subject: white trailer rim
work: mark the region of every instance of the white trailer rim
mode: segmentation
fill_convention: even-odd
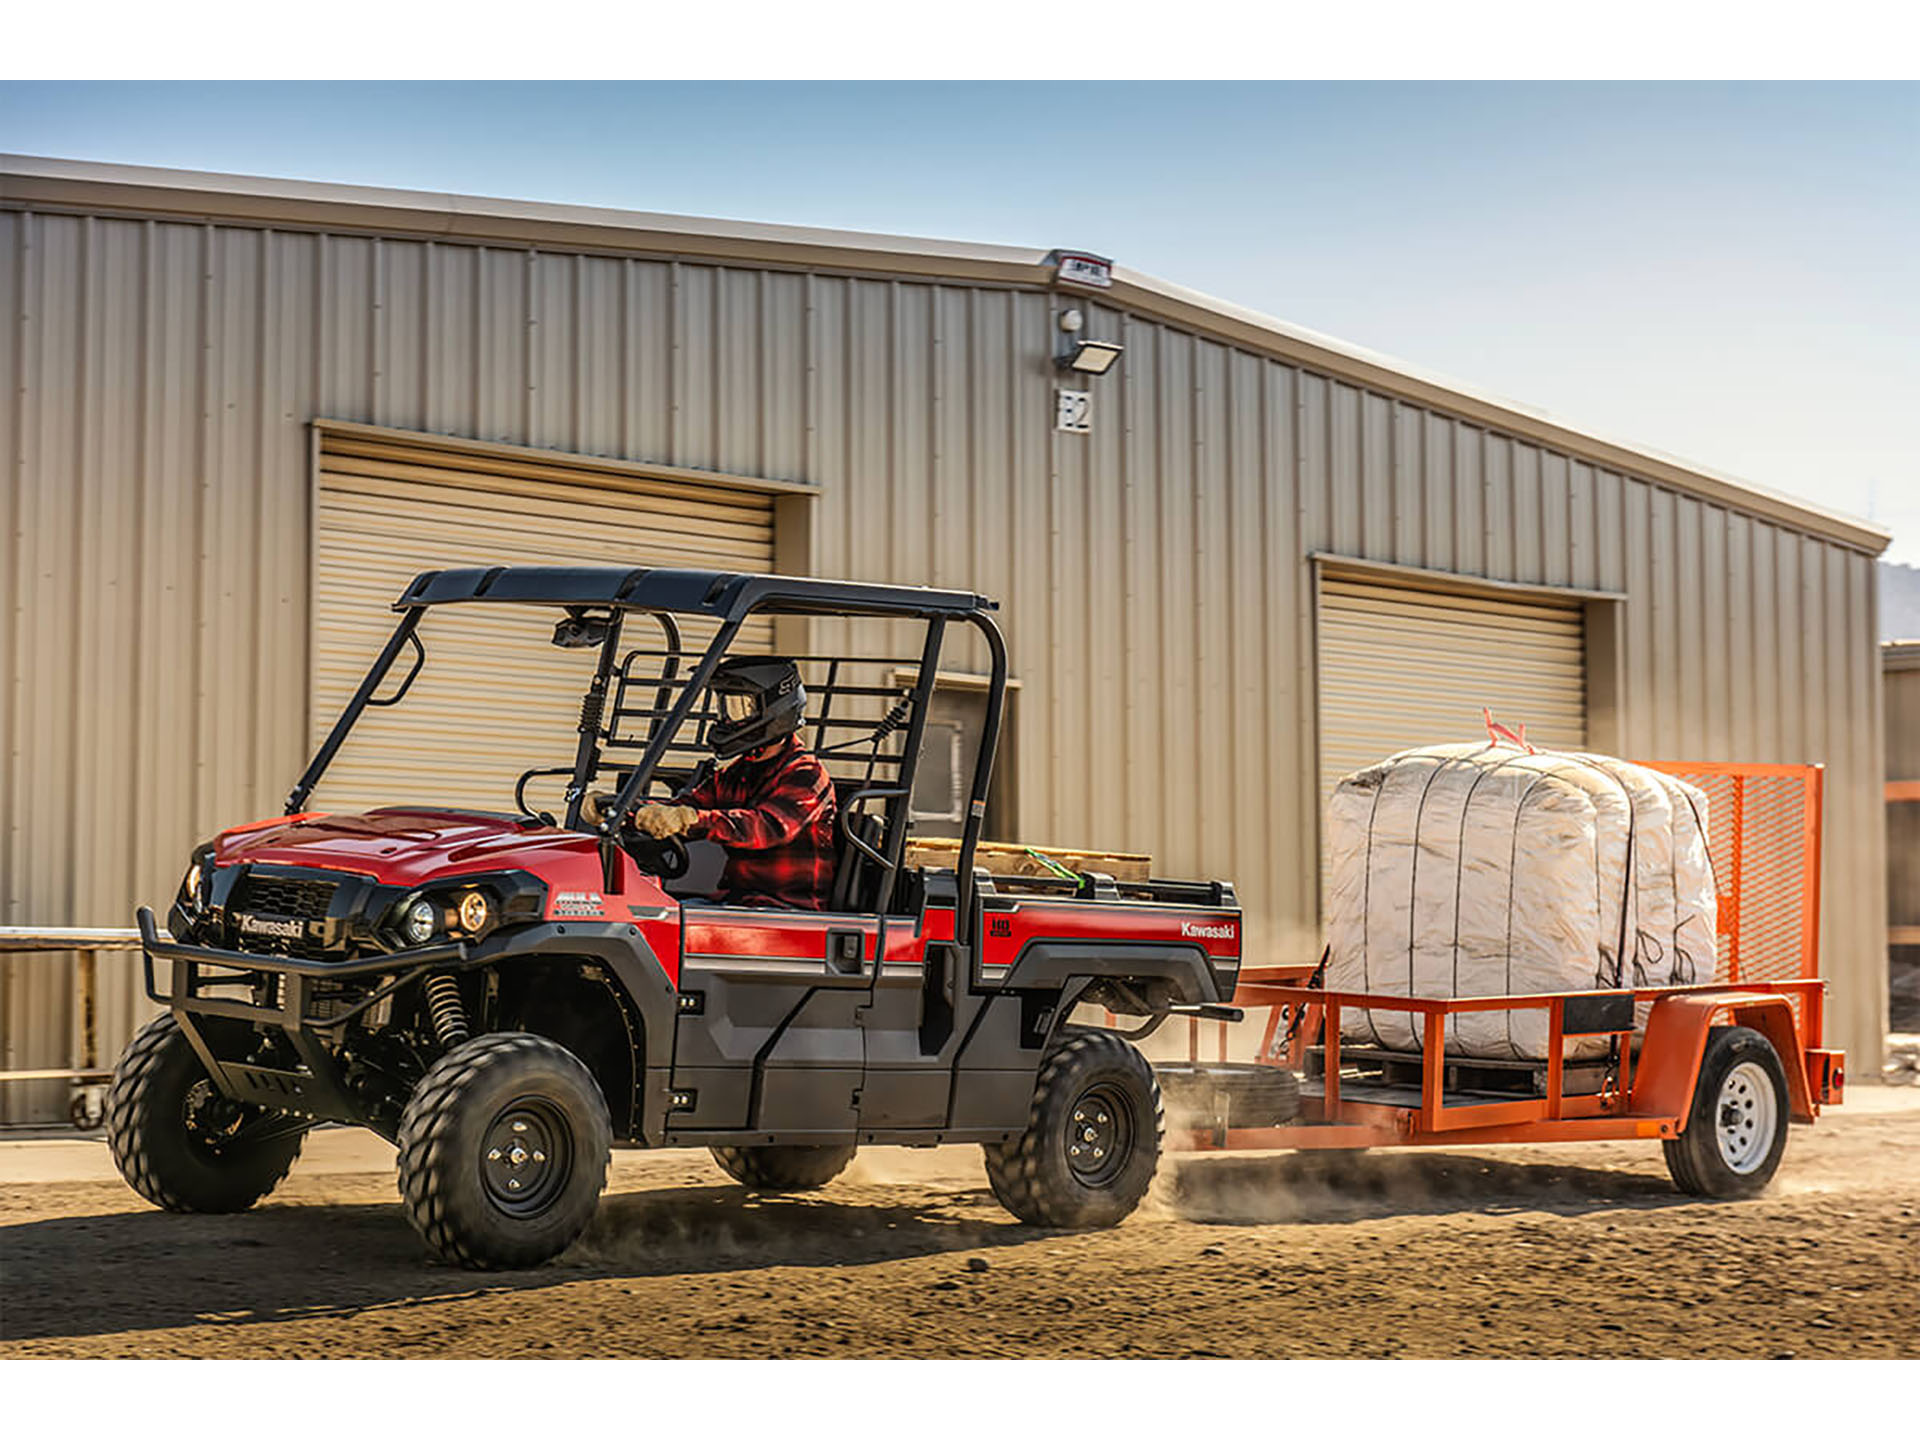
[[[1715,1127],[1720,1157],[1735,1174],[1750,1174],[1763,1164],[1770,1152],[1779,1121],[1777,1098],[1769,1075],[1757,1062],[1745,1060],[1731,1069],[1723,1081],[1715,1108]]]

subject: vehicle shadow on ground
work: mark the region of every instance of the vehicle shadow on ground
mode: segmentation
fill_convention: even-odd
[[[585,1235],[559,1259],[532,1271],[493,1273],[463,1271],[431,1260],[396,1204],[269,1204],[237,1216],[193,1216],[144,1211],[43,1220],[0,1228],[0,1342],[225,1324],[245,1326],[438,1303],[453,1298],[545,1289],[594,1279],[706,1275],[779,1266],[838,1267],[1018,1243],[1042,1233],[1018,1227],[985,1196],[954,1194],[897,1204],[870,1188],[859,1198],[755,1195],[732,1185],[662,1188],[606,1195]]]
[[[1282,1154],[1177,1161],[1168,1168],[1156,1196],[1159,1206],[1180,1218],[1200,1223],[1257,1224],[1353,1222],[1398,1216],[1541,1211],[1572,1215],[1601,1211],[1653,1209],[1701,1201],[1678,1192],[1666,1175],[1536,1162],[1516,1163],[1473,1153],[1343,1152],[1295,1152]]]

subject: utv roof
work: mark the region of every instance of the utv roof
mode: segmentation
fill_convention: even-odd
[[[749,613],[963,616],[994,610],[996,602],[971,592],[777,575],[653,568],[500,566],[427,571],[417,576],[393,605],[396,611],[462,602],[546,604],[568,607],[607,607],[701,615],[720,620],[740,619]]]

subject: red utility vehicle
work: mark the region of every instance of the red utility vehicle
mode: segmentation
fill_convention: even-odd
[[[1240,960],[1241,912],[1227,882],[992,877],[974,868],[1006,686],[1006,654],[987,599],[968,593],[763,575],[585,567],[460,569],[421,574],[395,603],[400,623],[289,798],[285,817],[230,829],[195,851],[161,938],[151,910],[140,909],[149,995],[169,1006],[122,1057],[109,1100],[109,1135],[123,1175],[150,1201],[177,1210],[242,1210],[279,1183],[317,1120],[351,1121],[397,1142],[402,1195],[413,1223],[435,1252],[470,1266],[529,1266],[560,1252],[586,1225],[602,1188],[610,1145],[708,1147],[727,1173],[760,1189],[805,1189],[831,1180],[863,1144],[982,1143],[994,1192],[1021,1219],[1051,1225],[1113,1224],[1136,1207],[1156,1168],[1164,1122],[1153,1072],[1128,1037],[1066,1023],[1082,1001],[1142,1019],[1133,1039],[1173,1014],[1227,1018]],[[622,822],[652,792],[675,793],[706,755],[714,670],[757,616],[847,616],[908,639],[909,656],[801,656],[810,703],[801,732],[835,778],[840,853],[824,911],[713,905],[716,859],[677,840],[647,840]],[[572,761],[521,773],[512,813],[397,807],[350,815],[307,813],[308,797],[366,709],[400,702],[426,662],[421,623],[471,606],[550,606],[556,645],[590,654]],[[903,865],[915,779],[942,649],[963,629],[987,660],[986,713],[954,869]],[[564,779],[564,814],[533,808],[529,785]],[[392,696],[376,693],[409,650],[413,663]],[[705,647],[682,643],[684,621],[714,627]],[[641,646],[627,632],[650,621],[659,639]],[[612,801],[589,808],[593,787],[612,785]]]

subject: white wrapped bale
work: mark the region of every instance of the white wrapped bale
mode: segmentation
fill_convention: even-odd
[[[1712,978],[1714,897],[1705,843],[1706,803],[1700,792],[1671,777],[1609,757],[1466,743],[1410,750],[1341,781],[1329,805],[1329,956],[1327,989],[1429,998],[1530,993],[1681,983]],[[1544,1009],[1457,1014],[1446,1025],[1445,1050],[1463,1057],[1537,1059],[1545,1056],[1549,1020]],[[1421,1016],[1357,1008],[1343,1013],[1343,1041],[1405,1051],[1421,1049]],[[1569,1042],[1574,1059],[1604,1051],[1605,1041],[1590,1038]]]

